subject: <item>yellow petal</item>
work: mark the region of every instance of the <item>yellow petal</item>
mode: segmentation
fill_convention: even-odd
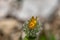
[[[34,16],[32,16],[31,21],[29,23],[29,28],[33,29],[33,27],[34,29],[37,22],[37,17],[35,20]]]

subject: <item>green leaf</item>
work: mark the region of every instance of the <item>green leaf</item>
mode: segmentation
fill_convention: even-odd
[[[53,34],[50,34],[50,38],[48,39],[52,40],[56,40]]]

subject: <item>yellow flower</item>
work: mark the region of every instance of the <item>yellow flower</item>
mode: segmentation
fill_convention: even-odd
[[[29,23],[29,27],[30,29],[34,29],[37,22],[37,17],[36,19],[33,17],[32,17],[30,22]]]

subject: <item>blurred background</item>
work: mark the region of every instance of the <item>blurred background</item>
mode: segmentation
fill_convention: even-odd
[[[37,35],[40,35],[36,37],[39,38],[36,40],[60,40],[60,0],[0,0],[0,40],[22,40],[22,37],[23,39],[25,35],[23,31],[22,30],[22,26],[24,23],[26,21],[32,17],[32,16],[36,17],[37,15],[38,19],[42,25],[43,30],[41,30],[41,32]]]

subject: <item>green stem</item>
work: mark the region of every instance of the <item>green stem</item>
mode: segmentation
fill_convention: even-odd
[[[26,40],[35,40],[37,38],[35,37],[29,36],[28,38],[27,36],[23,39]]]
[[[35,37],[30,36],[29,38],[28,36],[28,40],[35,40],[37,38]]]

